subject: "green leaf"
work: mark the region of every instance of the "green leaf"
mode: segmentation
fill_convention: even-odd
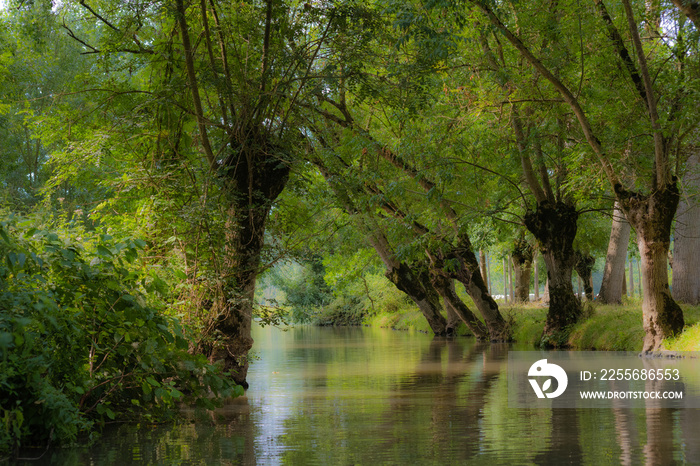
[[[7,245],[11,244],[10,240],[6,232],[5,231],[4,227],[0,226],[0,236]]]
[[[101,245],[98,245],[97,247],[97,251],[98,255],[109,257],[113,256],[112,252],[107,248]]]
[[[152,377],[147,377],[146,381],[151,385],[155,387],[159,387],[162,385]]]

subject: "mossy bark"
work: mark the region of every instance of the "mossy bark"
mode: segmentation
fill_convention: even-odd
[[[545,346],[563,346],[571,326],[577,322],[581,314],[581,305],[574,292],[572,284],[572,274],[576,259],[573,248],[573,244],[577,230],[578,213],[572,205],[561,202],[542,201],[538,203],[535,211],[528,211],[525,216],[525,224],[528,229],[536,237],[547,268],[549,303],[549,308],[545,324],[542,341]]]
[[[625,191],[619,185],[615,187],[629,222],[636,231],[637,243],[641,258],[641,264],[643,325],[645,332],[643,351],[652,351],[660,349],[665,338],[678,334],[684,328],[684,318],[682,310],[671,296],[668,279],[668,255],[670,243],[670,232],[672,223],[680,198],[676,182],[645,196]]]
[[[243,150],[225,162],[222,169],[222,176],[227,192],[228,207],[227,212],[224,251],[221,274],[221,289],[207,333],[215,339],[215,344],[206,351],[211,361],[222,361],[225,370],[230,371],[235,382],[247,388],[246,378],[248,367],[247,355],[253,344],[251,329],[256,279],[260,269],[260,261],[264,240],[265,227],[272,203],[284,189],[289,175],[289,168],[276,155],[273,147],[262,147],[255,150]]]

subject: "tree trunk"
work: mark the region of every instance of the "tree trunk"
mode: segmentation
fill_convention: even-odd
[[[670,233],[672,222],[679,200],[679,194],[676,184],[671,184],[646,196],[637,195],[618,189],[618,196],[622,202],[622,207],[626,214],[629,222],[636,231],[637,243],[641,258],[642,306],[645,335],[642,349],[646,352],[660,349],[664,338],[675,335],[683,329],[684,319],[682,310],[673,299],[669,290],[667,264],[670,241]]]
[[[600,301],[605,304],[618,304],[622,302],[623,285],[625,277],[625,262],[627,247],[629,242],[630,230],[630,226],[620,208],[619,202],[615,202],[613,213],[612,225],[601,287],[598,297]]]
[[[442,270],[433,269],[433,273],[431,273],[431,282],[434,288],[443,299],[446,309],[456,314],[478,340],[489,340],[489,332],[486,326],[479,320],[459,297],[456,293],[453,280],[451,278],[445,277]]]
[[[642,273],[641,275],[640,265],[640,261],[637,261],[637,267],[638,287],[638,294],[643,297]],[[667,270],[668,268],[668,262],[667,264]],[[667,278],[667,284],[668,282],[668,277]],[[668,271],[667,274],[668,275]]]
[[[518,302],[514,292],[513,269],[512,258],[509,254],[507,262],[508,266],[508,272],[509,292],[512,304]]]
[[[215,313],[208,330],[209,335],[219,339],[209,351],[209,358],[212,362],[222,360],[226,371],[231,371],[233,379],[242,386],[247,387],[246,378],[248,367],[247,353],[252,346],[251,327],[256,279],[260,269],[261,252],[264,244],[265,224],[273,202],[283,190],[289,175],[289,168],[278,159],[269,154],[275,152],[267,146],[266,150],[242,151],[233,159],[227,160],[224,166],[237,168],[224,172],[228,202],[222,275],[222,292],[215,307]]]
[[[577,252],[576,255],[577,260],[576,261],[575,268],[579,277],[582,281],[586,298],[589,301],[593,301],[593,292],[592,273],[595,262],[595,258],[587,253]]]
[[[447,259],[456,261],[458,265],[455,270],[449,273],[450,277],[462,283],[467,293],[471,298],[480,313],[489,332],[490,341],[497,342],[508,341],[510,336],[508,327],[498,308],[497,304],[488,291],[480,272],[479,265],[470,241],[466,235],[461,235],[458,239],[458,244],[450,252]],[[430,257],[433,262],[437,259],[441,269],[445,271],[444,261],[435,257]]]
[[[418,307],[435,335],[445,335],[447,331],[447,322],[441,313],[440,297],[430,283],[430,278],[427,271],[415,269],[397,259],[383,233],[376,231],[369,238],[370,242],[384,263],[386,268],[385,276],[400,290],[406,294]]]
[[[548,201],[538,202],[536,211],[528,211],[525,216],[525,224],[528,229],[538,240],[543,257],[547,267],[547,272],[550,303],[542,339],[542,345],[556,347],[563,346],[566,342],[570,328],[579,318],[581,314],[581,305],[574,293],[572,282],[572,273],[576,259],[573,248],[573,242],[576,235],[578,214],[573,206],[560,202],[554,204]]]
[[[533,248],[523,237],[519,237],[514,243],[511,257],[514,279],[514,285],[513,302],[529,302],[530,281],[533,257]]]
[[[447,322],[441,313],[440,297],[430,284],[430,280],[427,272],[414,270],[405,263],[400,263],[398,267],[388,268],[385,275],[393,283],[402,291],[408,295],[416,304],[426,319],[431,329],[435,335],[445,335],[447,330]]]
[[[524,303],[529,302],[531,271],[532,269],[531,262],[522,263],[518,263],[516,257],[512,258],[514,281],[514,302]]]
[[[455,335],[457,327],[462,320],[459,316],[454,307],[452,306],[443,298],[443,306],[446,312],[447,318],[446,331],[446,335],[450,336]]]
[[[693,305],[700,304],[700,251],[700,151],[691,156],[686,165],[686,173],[683,178],[683,194],[679,203],[675,226],[674,244],[672,294],[676,301]]]
[[[481,248],[479,251],[479,259],[480,271],[486,287],[486,290],[489,291],[488,282],[488,275],[486,257],[485,251]]]
[[[633,270],[633,258],[630,254],[629,259],[629,293],[630,297],[634,297],[635,293],[634,268]]]

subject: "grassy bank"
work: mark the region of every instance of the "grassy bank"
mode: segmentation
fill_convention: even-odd
[[[643,335],[641,302],[637,300],[630,300],[621,305],[586,305],[585,317],[571,330],[568,343],[572,350],[641,351]],[[548,308],[536,303],[514,306],[499,303],[501,311],[512,326],[512,334],[518,346],[534,348],[540,339]],[[365,325],[430,333],[430,328],[418,310],[408,306],[389,312],[380,312],[364,318]],[[677,337],[666,341],[665,349],[676,351],[700,351],[700,306],[687,306],[683,306],[686,323],[686,327],[683,333]],[[468,334],[466,327],[460,324],[457,334]]]

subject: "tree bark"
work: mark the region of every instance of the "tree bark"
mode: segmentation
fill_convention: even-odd
[[[251,328],[256,280],[260,267],[261,252],[264,245],[265,225],[273,202],[285,187],[289,174],[289,168],[278,159],[269,154],[275,153],[271,147],[261,146],[242,151],[225,162],[224,166],[230,168],[222,172],[225,179],[228,203],[222,275],[222,292],[218,298],[214,315],[207,332],[218,340],[208,352],[210,361],[223,361],[224,369],[231,372],[235,382],[247,388],[246,378],[248,367],[247,353],[252,346]]]
[[[601,287],[598,298],[603,304],[618,304],[622,302],[623,285],[625,276],[625,262],[627,246],[629,242],[630,230],[630,226],[620,208],[619,202],[615,202],[613,213],[612,225]]]
[[[447,310],[456,314],[478,340],[489,340],[489,332],[486,326],[479,320],[458,296],[455,289],[453,280],[444,276],[441,270],[433,270],[431,274],[431,282],[433,287],[443,299],[443,301]]]
[[[509,292],[511,298],[511,302],[513,303],[517,302],[517,299],[514,292],[513,269],[512,258],[509,254],[507,262],[508,268],[508,272]]]
[[[430,283],[430,278],[427,271],[415,269],[397,259],[384,234],[376,230],[368,239],[384,263],[386,268],[385,276],[400,290],[406,294],[418,307],[435,335],[445,335],[447,331],[447,322],[441,313],[440,297]]]
[[[536,211],[528,211],[525,216],[525,224],[528,229],[537,238],[547,269],[549,297],[549,308],[542,338],[542,345],[547,346],[559,347],[565,344],[570,327],[577,322],[581,314],[581,305],[575,295],[572,284],[572,273],[576,259],[573,248],[573,242],[576,235],[578,214],[573,206],[560,202],[553,204],[548,201],[538,202]]]
[[[484,250],[480,248],[479,253],[479,259],[480,271],[487,291],[489,291],[488,280],[488,274],[486,258],[486,254]]]
[[[689,304],[700,304],[700,251],[700,204],[698,200],[700,195],[700,152],[696,152],[691,156],[686,165],[686,172],[683,178],[683,194],[680,201],[676,218],[674,241],[672,295],[676,301]]]
[[[454,308],[448,302],[443,299],[443,306],[446,312],[447,318],[446,335],[450,336],[455,335],[457,326],[462,321]]]
[[[637,243],[641,259],[642,305],[645,336],[642,350],[646,352],[660,349],[664,338],[674,336],[683,329],[684,319],[682,310],[673,299],[670,292],[668,282],[667,262],[670,243],[670,233],[672,221],[680,198],[677,186],[672,184],[647,196],[642,196],[624,191],[617,185],[618,195],[629,222],[636,231]]]
[[[634,270],[633,268],[633,258],[630,254],[628,262],[629,264],[629,296],[634,298],[635,292]]]
[[[457,240],[457,244],[449,251],[447,259],[456,261],[457,267],[452,271],[447,275],[462,283],[467,293],[471,298],[480,313],[489,332],[489,337],[492,342],[501,342],[510,340],[509,329],[498,308],[497,304],[488,291],[480,272],[479,265],[469,238],[465,235],[460,235]],[[445,271],[444,261],[441,257],[434,255],[430,258],[434,265]]]

